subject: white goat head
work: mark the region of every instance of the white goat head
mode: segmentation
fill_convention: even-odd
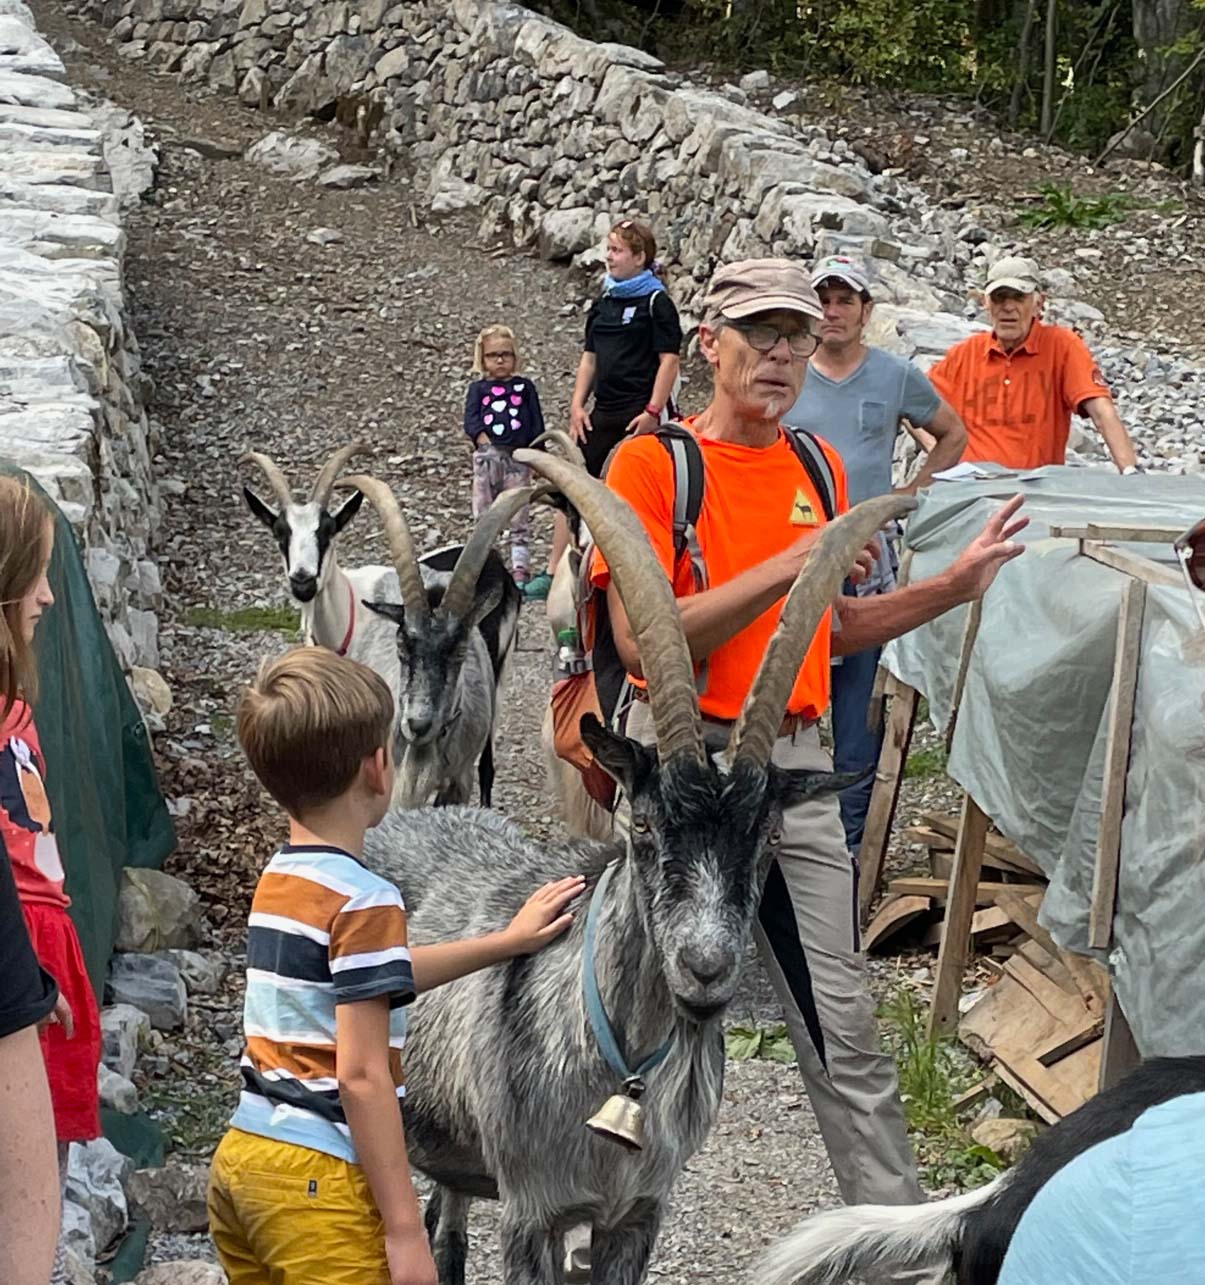
[[[371,449],[366,443],[357,442],[341,448],[330,456],[320,471],[308,498],[300,503],[294,501],[291,489],[277,465],[265,453],[249,452],[240,457],[240,463],[250,463],[259,468],[280,506],[275,511],[247,486],[243,486],[243,495],[249,509],[272,533],[282,554],[292,596],[301,604],[311,603],[324,586],[332,560],[328,556],[333,541],[361,507],[364,495],[355,491],[333,514],[328,507],[336,479],[350,459]]]

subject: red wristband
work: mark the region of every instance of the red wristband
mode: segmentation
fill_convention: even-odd
[[[649,403],[644,407],[644,412],[651,415],[655,418],[660,418],[662,408],[661,408]]]

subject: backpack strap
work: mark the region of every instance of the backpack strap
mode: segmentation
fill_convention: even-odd
[[[788,440],[814,487],[820,496],[827,521],[833,521],[837,508],[836,481],[830,462],[816,437],[805,429],[789,426],[784,426]]]
[[[674,499],[672,520],[675,567],[683,557],[689,557],[696,592],[709,588],[709,578],[696,527],[703,501],[705,474],[701,449],[694,434],[680,422],[670,422],[655,429],[655,435],[670,456],[674,478]],[[705,661],[700,665],[696,686],[700,694],[706,689],[709,671],[709,664]]]

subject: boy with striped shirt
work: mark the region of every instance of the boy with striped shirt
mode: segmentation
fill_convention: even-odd
[[[242,1094],[230,1127],[214,1157],[208,1201],[212,1237],[231,1285],[436,1285],[437,1279],[411,1179],[400,1108],[406,1006],[421,991],[503,960],[536,951],[562,933],[573,919],[565,908],[584,886],[578,877],[541,887],[503,932],[465,941],[410,948],[401,894],[360,863],[365,833],[385,816],[391,798],[393,699],[376,672],[324,649],[306,647],[266,663],[240,703],[237,727],[243,749],[260,782],[289,815],[289,841],[273,856],[256,887],[249,922]]]

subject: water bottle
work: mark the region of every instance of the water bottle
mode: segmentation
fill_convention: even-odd
[[[563,674],[577,674],[585,671],[587,665],[577,629],[570,627],[557,632],[557,669]]]

